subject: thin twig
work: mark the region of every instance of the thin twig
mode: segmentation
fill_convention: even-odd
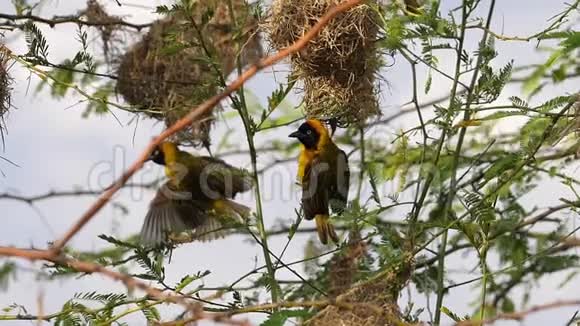
[[[528,309],[517,312],[507,313],[501,313],[492,318],[489,318],[482,321],[480,320],[469,320],[458,322],[455,326],[466,326],[479,325],[490,324],[495,322],[499,320],[512,320],[521,321],[529,315],[534,313],[552,309],[565,307],[568,306],[580,306],[580,300],[561,300],[550,303],[541,305],[534,306]]]
[[[129,292],[134,289],[139,289],[145,292],[149,297],[163,302],[167,302],[179,304],[185,308],[192,315],[195,320],[210,320],[231,325],[240,325],[249,326],[249,322],[232,320],[227,316],[222,313],[206,313],[201,304],[193,301],[198,299],[191,299],[186,295],[172,291],[164,291],[151,286],[129,275],[111,270],[97,264],[67,258],[52,250],[23,249],[11,247],[0,247],[0,256],[21,258],[33,261],[40,260],[48,261],[61,266],[65,266],[73,269],[79,272],[90,274],[97,273],[124,284]],[[56,315],[43,316],[43,319],[56,317]],[[18,319],[29,319],[24,316],[20,316],[24,318],[16,318]]]
[[[108,189],[96,190],[82,189],[80,190],[65,190],[59,191],[55,190],[51,190],[41,194],[37,195],[24,196],[6,192],[7,193],[0,193],[0,200],[12,200],[24,202],[30,204],[35,202],[40,201],[57,198],[65,197],[88,196],[94,195],[98,195],[102,193]],[[149,183],[140,184],[136,184],[132,183],[125,184],[123,188],[136,188],[151,189],[157,186],[160,181],[156,180]]]
[[[172,302],[180,304],[189,310],[193,310],[198,308],[196,303],[192,303],[187,300],[181,295],[167,294],[160,290],[149,286],[145,283],[134,278],[127,274],[121,273],[107,269],[100,265],[92,263],[67,258],[61,255],[55,255],[54,251],[46,250],[24,249],[9,247],[0,247],[0,256],[11,257],[17,257],[27,259],[32,261],[41,260],[48,261],[63,266],[69,267],[81,272],[92,274],[93,273],[98,273],[114,280],[122,282],[130,290],[136,288],[142,290],[152,297],[164,300],[167,302]]]
[[[102,21],[92,21],[82,20],[80,15],[72,16],[56,16],[52,18],[45,18],[31,14],[21,15],[16,15],[0,13],[0,18],[6,19],[10,21],[27,20],[46,24],[52,27],[61,24],[73,23],[74,24],[88,26],[124,26],[139,30],[150,27],[153,23],[138,24],[127,22],[117,18],[113,18]],[[4,22],[2,25],[7,26]]]

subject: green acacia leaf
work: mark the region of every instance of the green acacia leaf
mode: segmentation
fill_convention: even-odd
[[[573,31],[568,36],[565,41],[562,42],[563,48],[564,46],[564,51],[569,53],[576,49],[580,48],[580,32],[578,31]]]
[[[504,172],[512,169],[518,166],[521,159],[520,156],[513,154],[515,155],[509,155],[499,159],[499,160],[494,163],[484,172],[484,176],[485,180],[490,180],[501,175]]]
[[[501,307],[501,311],[504,313],[511,313],[515,311],[515,307],[514,303],[511,299],[507,298],[506,297],[503,301],[502,299]]]
[[[463,321],[461,320],[463,319],[453,312],[448,308],[444,306],[441,307],[441,312],[443,313],[453,320],[453,321],[458,322]]]
[[[152,306],[148,306],[140,302],[139,306],[141,309],[141,311],[145,317],[148,322],[156,322],[160,320],[161,318],[159,312],[156,308]]]
[[[186,275],[175,288],[175,292],[178,292],[182,290],[186,287],[191,283],[197,279],[198,279],[197,277],[190,275]]]
[[[563,49],[553,52],[547,62],[537,68],[525,81],[522,86],[525,93],[530,94],[534,92],[540,85],[541,80],[546,73],[558,60],[564,53]]]
[[[271,315],[267,320],[260,324],[260,326],[283,326],[286,321],[290,318],[308,318],[313,314],[305,310],[282,310],[284,311],[279,311]]]

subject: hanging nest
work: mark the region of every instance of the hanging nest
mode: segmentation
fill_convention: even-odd
[[[320,311],[304,323],[305,326],[332,326],[336,325],[351,326],[393,326],[402,324],[401,315],[397,302],[401,289],[403,289],[409,279],[412,263],[412,255],[405,254],[404,259],[388,267],[382,272],[370,279],[360,283],[356,284],[335,299],[336,304],[330,305]]]
[[[97,29],[101,39],[103,50],[103,54],[108,61],[110,58],[111,50],[115,48],[115,45],[119,45],[121,41],[115,34],[121,30],[122,26],[115,23],[123,22],[120,17],[109,15],[101,4],[96,0],[87,0],[86,4],[86,8],[79,13],[88,23],[95,24],[91,27]]]
[[[361,239],[360,232],[356,230],[350,230],[348,244],[346,250],[340,252],[333,256],[329,262],[329,283],[328,294],[332,297],[336,297],[351,288],[355,280],[359,267],[359,261],[367,256],[366,243]]]
[[[251,14],[247,3],[243,0],[234,0],[233,5],[236,21],[235,27],[232,22],[227,2],[212,0],[197,3],[190,18],[181,13],[155,22],[145,36],[124,54],[118,66],[118,80],[116,88],[126,101],[150,117],[164,121],[168,127],[184,116],[193,108],[217,93],[221,78],[215,68],[219,69],[221,74],[226,77],[236,68],[237,56],[240,52],[240,63],[245,64],[256,62],[263,54],[260,40],[256,33],[257,21]],[[208,112],[186,130],[178,134],[175,140],[183,144],[210,146],[209,133],[213,119],[213,112]],[[207,13],[213,13],[207,23],[202,25],[202,16],[207,18]],[[208,61],[206,51],[210,52],[214,63]],[[199,34],[203,35],[203,44],[199,40]],[[237,33],[241,26],[242,33]],[[195,26],[190,22],[195,20]]]
[[[291,57],[292,75],[303,82],[304,100],[306,115],[313,118],[325,119],[336,118],[340,124],[362,123],[369,118],[380,114],[378,103],[375,76],[380,66],[378,53],[375,44],[378,35],[377,14],[368,4],[361,4],[335,17],[310,43],[308,47]],[[311,29],[319,19],[333,6],[339,4],[342,0],[304,0],[300,1],[284,0],[274,0],[269,17],[264,27],[274,48],[281,49],[293,43]]]
[[[10,58],[4,45],[0,43],[0,137],[3,139],[5,128],[6,130],[5,118],[8,113],[10,108],[12,87],[11,86],[13,80],[9,74]]]

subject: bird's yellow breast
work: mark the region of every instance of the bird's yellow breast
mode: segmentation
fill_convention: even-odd
[[[298,161],[298,174],[297,176],[298,182],[302,183],[303,182],[303,178],[306,172],[306,171],[310,166],[314,158],[318,155],[318,151],[314,150],[311,150],[304,148],[304,145],[300,153]]]
[[[321,121],[314,119],[310,119],[306,122],[315,130],[319,136],[319,138],[315,148],[306,148],[303,144],[302,146],[298,161],[298,174],[297,176],[298,182],[303,183],[303,179],[306,172],[310,167],[314,159],[318,158],[332,165],[336,157],[333,157],[338,150],[336,146],[332,141],[326,128]]]
[[[178,189],[184,189],[182,188],[190,189],[193,176],[199,175],[198,159],[186,152],[180,151],[174,143],[162,143],[161,148],[164,154],[165,166],[165,173],[172,185]]]

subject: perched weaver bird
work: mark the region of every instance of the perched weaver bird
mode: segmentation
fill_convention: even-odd
[[[336,244],[338,237],[329,219],[329,205],[334,213],[342,213],[347,203],[350,176],[347,156],[344,151],[340,150],[331,139],[328,130],[320,120],[310,119],[301,125],[298,130],[290,134],[289,137],[297,138],[302,144],[298,165],[298,181],[302,187],[302,207],[306,220],[315,219],[319,239],[324,244],[328,244],[328,238],[332,239]]]
[[[158,164],[165,166],[165,173],[169,180],[159,189],[151,203],[141,231],[141,242],[150,245],[155,245],[166,242],[169,236],[175,236],[185,231],[191,231],[191,239],[204,240],[209,240],[226,235],[222,222],[233,221],[240,222],[250,214],[250,208],[232,201],[236,194],[251,189],[253,185],[252,179],[245,171],[231,166],[221,160],[210,157],[194,156],[184,151],[179,150],[176,144],[169,142],[163,142],[154,151],[149,159]]]

